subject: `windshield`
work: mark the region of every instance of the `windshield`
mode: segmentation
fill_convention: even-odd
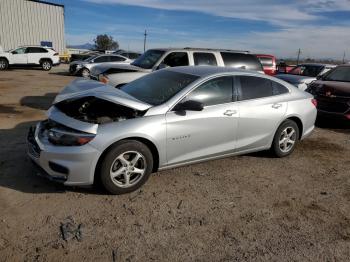
[[[147,51],[133,62],[132,65],[146,69],[151,69],[161,57],[165,52],[166,51],[156,50],[149,50]]]
[[[95,55],[94,55],[92,56],[87,58],[82,61],[89,62],[99,56]]]
[[[323,70],[324,66],[318,65],[301,65],[294,67],[290,72],[289,70],[288,74],[298,75],[302,76],[315,77]]]
[[[198,76],[164,70],[161,70],[154,73],[147,75],[121,87],[121,90],[136,98],[141,101],[145,102],[152,105],[159,105],[167,101],[187,86],[199,78]]]
[[[346,82],[350,82],[350,67],[345,66],[341,66],[334,69],[324,76],[322,80],[329,81],[335,81]]]

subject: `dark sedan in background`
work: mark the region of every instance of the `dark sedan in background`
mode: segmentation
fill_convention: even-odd
[[[312,94],[316,98],[317,102],[318,115],[322,117],[328,117],[334,119],[340,119],[350,121],[350,65],[342,65],[333,69],[310,84],[306,90],[308,92]]]

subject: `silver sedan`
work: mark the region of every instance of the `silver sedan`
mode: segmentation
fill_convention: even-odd
[[[255,72],[219,67],[199,66],[201,67],[178,67],[160,70],[132,82],[119,89],[88,80],[75,80],[58,95],[48,113],[48,119],[39,123],[28,133],[28,153],[32,160],[44,170],[48,178],[62,182],[66,185],[91,185],[98,179],[111,194],[120,194],[134,191],[146,182],[152,172],[213,159],[263,150],[270,150],[278,157],[283,157],[292,153],[298,141],[308,136],[313,130],[316,117],[316,103],[312,96],[281,80]]]

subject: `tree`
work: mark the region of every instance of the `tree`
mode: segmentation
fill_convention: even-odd
[[[96,39],[94,39],[95,47],[98,50],[115,50],[119,48],[119,45],[117,41],[114,41],[112,36],[108,36],[107,34],[102,34],[104,35],[97,35]]]

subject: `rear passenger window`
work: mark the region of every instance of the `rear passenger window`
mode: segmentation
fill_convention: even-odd
[[[241,89],[239,93],[239,100],[245,100],[254,99],[272,96],[287,93],[288,89],[282,85],[278,83],[265,78],[248,76],[240,76],[239,79],[240,79],[240,83]]]
[[[185,52],[173,52],[166,56],[164,60],[163,61],[164,64],[170,67],[183,66],[188,66],[189,64],[188,54]]]
[[[221,55],[223,60],[226,67],[231,67],[245,69],[259,71],[263,71],[262,65],[261,64],[257,57],[254,56],[250,54],[238,53],[225,52],[221,52]]]
[[[232,102],[233,94],[233,77],[220,77],[208,81],[195,89],[183,100],[185,101],[192,100],[197,101],[202,103],[206,106],[221,104]]]
[[[194,54],[193,52],[194,64],[197,65],[209,65],[216,66],[217,64],[215,55],[212,53],[205,53],[195,52]]]

